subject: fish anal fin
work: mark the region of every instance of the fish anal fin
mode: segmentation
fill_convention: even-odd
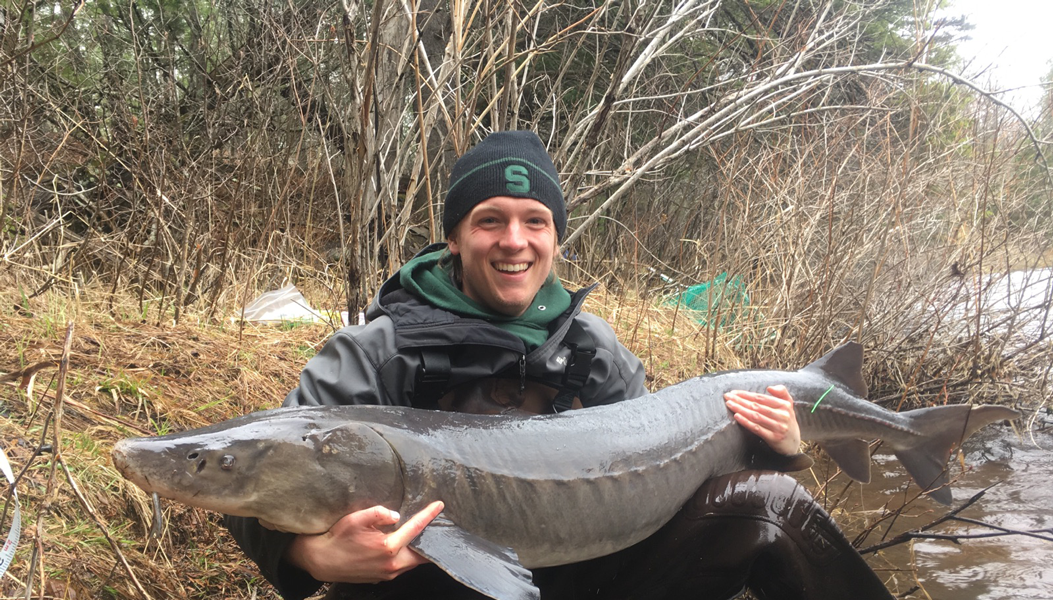
[[[869,391],[862,375],[863,355],[863,347],[855,342],[847,342],[832,350],[820,358],[801,369],[803,371],[817,371],[834,380],[843,384],[853,391],[857,396],[865,398]]]
[[[822,448],[850,478],[863,483],[869,483],[871,479],[870,469],[871,457],[868,442],[858,439],[845,439],[841,440],[827,440],[819,443]]]
[[[492,598],[503,600],[540,600],[540,592],[532,582],[532,573],[519,563],[517,555],[512,549],[500,546],[462,529],[447,518],[444,514],[439,514],[409,546],[434,563],[456,580],[469,587]]]

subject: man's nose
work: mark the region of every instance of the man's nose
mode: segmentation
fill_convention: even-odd
[[[501,241],[503,246],[508,249],[520,249],[527,246],[526,232],[522,224],[517,221],[513,220],[509,224]]]

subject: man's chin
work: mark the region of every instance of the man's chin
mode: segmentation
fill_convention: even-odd
[[[499,298],[496,297],[489,308],[494,311],[507,316],[518,317],[525,313],[530,304],[530,300],[522,300]]]

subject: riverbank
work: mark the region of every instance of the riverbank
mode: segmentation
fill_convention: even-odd
[[[28,582],[38,593],[43,579],[46,596],[76,598],[170,598],[277,598],[219,524],[219,515],[164,502],[165,527],[158,539],[150,538],[152,503],[141,491],[125,482],[113,468],[108,453],[118,438],[183,430],[276,406],[297,383],[300,369],[334,331],[326,324],[260,326],[208,320],[206,315],[183,314],[179,325],[158,321],[148,304],[143,311],[136,299],[89,291],[73,297],[50,292],[32,299],[16,293],[13,286],[0,293],[0,399],[3,405],[0,426],[5,451],[20,478],[17,488],[22,505],[23,538],[8,575],[0,583],[0,597],[21,597]],[[802,344],[785,334],[757,317],[759,309],[721,330],[706,328],[677,308],[600,289],[593,293],[586,307],[610,321],[625,344],[646,363],[649,388],[658,389],[703,372],[751,367],[796,368],[807,362]],[[868,348],[867,377],[875,383],[890,373],[910,373],[911,363],[896,363],[894,355],[874,346]],[[60,369],[68,323],[73,323],[65,372]],[[952,347],[928,352],[934,370]],[[905,592],[911,578],[890,577],[890,587]],[[60,419],[55,418],[57,387],[65,387]],[[945,402],[963,393],[953,389],[942,396]],[[894,384],[872,385],[876,390],[895,390]],[[898,397],[885,391],[886,403],[894,405]],[[910,565],[900,565],[898,573],[911,573]],[[875,564],[886,565],[886,558],[877,555]],[[1,527],[10,528],[10,513]],[[1030,394],[1017,400],[1035,402]],[[922,396],[911,391],[911,403]]]

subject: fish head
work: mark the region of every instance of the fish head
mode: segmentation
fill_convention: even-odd
[[[279,530],[297,533],[323,533],[345,514],[380,504],[397,509],[403,496],[400,464],[389,444],[368,425],[354,421],[329,428],[301,415],[290,414],[287,419],[233,420],[224,424],[164,436],[121,440],[113,447],[113,462],[122,475],[143,490],[193,506],[235,516],[256,517]]]

